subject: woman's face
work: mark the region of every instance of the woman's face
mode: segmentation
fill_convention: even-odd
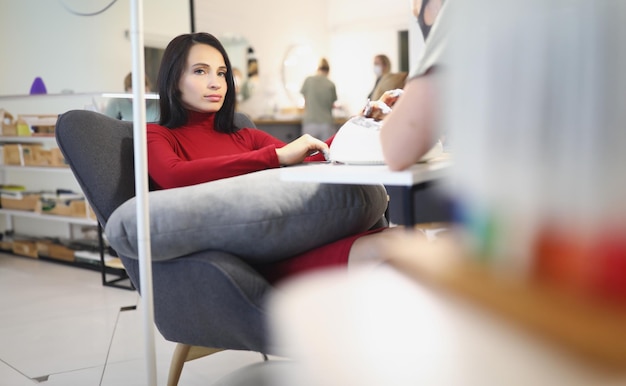
[[[179,87],[183,104],[186,109],[201,112],[216,112],[220,110],[223,104],[227,89],[227,84],[226,75],[228,70],[222,55],[216,48],[205,44],[194,44],[191,48],[188,55],[185,67],[179,81]]]

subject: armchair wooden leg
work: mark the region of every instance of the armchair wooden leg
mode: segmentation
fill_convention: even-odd
[[[177,386],[182,372],[183,367],[185,362],[210,355],[225,350],[220,348],[211,348],[199,346],[194,346],[182,343],[178,343],[175,348],[171,361],[167,385],[170,386]]]

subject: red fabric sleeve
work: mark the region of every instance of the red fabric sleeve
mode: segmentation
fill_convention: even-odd
[[[147,135],[148,159],[148,171],[152,179],[159,188],[163,189],[186,186],[231,177],[265,169],[279,167],[278,158],[275,151],[276,147],[284,146],[282,142],[259,130],[243,129],[235,134],[225,134],[212,131],[189,130],[184,128],[171,130],[157,125],[149,125]]]

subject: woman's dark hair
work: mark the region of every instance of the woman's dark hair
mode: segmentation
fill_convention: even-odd
[[[170,42],[164,52],[161,62],[157,82],[160,101],[160,117],[159,124],[171,129],[185,125],[188,120],[188,110],[183,106],[179,84],[180,79],[184,71],[189,51],[194,44],[206,44],[218,50],[222,55],[228,70],[226,74],[227,90],[222,108],[215,115],[215,130],[224,133],[231,133],[236,131],[234,124],[234,115],[236,99],[234,82],[230,60],[223,46],[217,38],[210,34],[200,32],[195,33],[179,35]]]

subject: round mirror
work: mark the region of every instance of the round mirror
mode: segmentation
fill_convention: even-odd
[[[236,36],[231,35],[220,37],[220,40],[226,51],[227,52],[233,68],[237,68],[244,73],[246,72],[247,62],[247,56],[249,44],[247,40],[240,36]]]
[[[282,65],[282,82],[286,92],[291,101],[298,107],[304,107],[304,99],[300,92],[301,87],[306,77],[315,74],[318,59],[315,55],[312,48],[307,45],[292,45],[287,50]]]
[[[227,36],[222,36],[220,40],[226,51],[230,60],[237,89],[237,94],[238,98],[241,98],[241,87],[247,79],[248,75],[249,59],[249,51],[252,50],[247,39],[240,36],[229,35]]]

